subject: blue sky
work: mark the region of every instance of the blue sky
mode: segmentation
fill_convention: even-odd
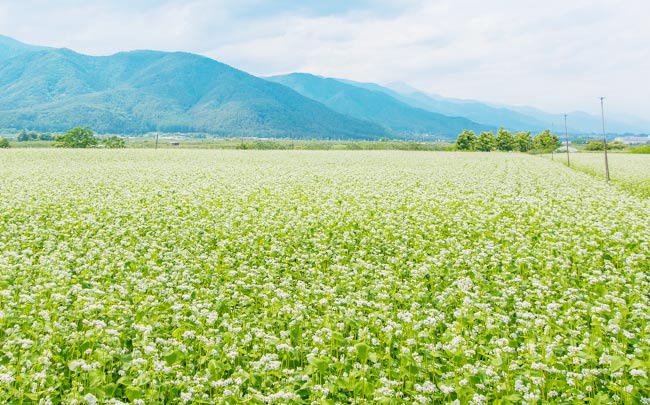
[[[96,1],[64,0],[0,0],[0,33],[29,43],[70,48],[83,53],[102,55],[133,49],[181,50],[205,55],[258,75],[271,75],[297,71],[378,83],[405,82],[424,91],[451,97],[474,99],[512,105],[529,105],[558,113],[579,110],[599,113],[598,95],[606,95],[608,111],[633,115],[650,120],[650,23],[650,2],[643,0],[496,0],[436,0],[424,1],[402,0],[355,1],[165,0]]]

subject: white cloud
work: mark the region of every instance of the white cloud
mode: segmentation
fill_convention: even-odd
[[[508,104],[529,104],[557,112],[579,109],[598,112],[597,95],[606,94],[611,109],[644,115],[650,112],[650,87],[645,77],[650,69],[649,45],[650,31],[643,21],[650,8],[642,1],[572,1],[549,0],[542,3],[535,1],[506,2],[460,1],[440,1],[413,6],[400,15],[379,17],[371,13],[355,12],[340,16],[320,17],[291,16],[267,21],[266,25],[282,27],[274,31],[267,26],[262,30],[266,34],[215,48],[208,54],[259,74],[281,73],[298,70],[324,75],[379,82],[406,81],[420,88],[450,96],[486,100]]]
[[[325,7],[318,2],[304,2],[299,10],[289,2],[213,0],[169,1],[135,0],[131,2],[63,0],[55,3],[27,0],[19,3],[0,0],[0,21],[7,34],[32,43],[68,47],[91,54],[107,54],[121,50],[143,48],[187,51],[201,53],[259,75],[304,71],[322,75],[377,82],[405,81],[424,90],[454,97],[471,98],[508,104],[532,105],[556,112],[580,109],[598,113],[597,95],[607,95],[608,109],[642,116],[650,114],[650,86],[646,77],[650,67],[650,26],[644,21],[650,13],[650,5],[643,0],[534,0],[498,0],[490,2],[479,0],[390,1],[360,3],[332,1]]]

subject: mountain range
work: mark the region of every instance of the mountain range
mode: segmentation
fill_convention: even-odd
[[[263,136],[267,137],[373,139],[392,135],[380,125],[340,114],[313,100],[306,98],[286,87],[256,77],[208,58],[186,53],[170,53],[151,51],[126,52],[106,57],[97,57],[82,55],[67,49],[24,49],[1,53],[8,56],[0,61],[0,128],[28,129],[57,132],[76,126],[88,126],[100,133],[138,134],[156,130],[167,132],[204,132],[227,136]]]
[[[154,131],[189,133],[208,133],[223,136],[240,136],[335,139],[453,139],[465,128],[477,132],[495,129],[502,126],[512,130],[540,131],[549,128],[563,129],[564,117],[525,107],[498,106],[480,102],[440,97],[397,83],[386,86],[323,77],[300,73],[260,78],[206,57],[182,52],[134,51],[99,57],[83,55],[70,50],[28,45],[0,35],[0,130],[32,129],[37,131],[60,132],[75,126],[88,126],[100,133],[139,134]],[[578,112],[570,114],[570,130],[573,134],[599,132],[600,118]],[[646,122],[624,122],[608,121],[610,132],[647,132]]]
[[[466,100],[444,97],[434,94],[428,94],[402,83],[397,82],[382,86],[372,83],[362,83],[341,79],[337,79],[343,82],[352,85],[371,90],[383,92],[408,105],[430,111],[452,116],[458,116],[493,126],[505,127],[511,130],[534,131],[542,131],[550,128],[556,132],[564,132],[564,114],[553,114],[531,107],[505,106],[471,100]],[[602,126],[601,117],[580,111],[568,112],[568,132],[574,136],[596,134],[602,134]],[[650,122],[633,117],[614,117],[610,115],[607,119],[607,133],[650,133]]]
[[[353,84],[334,79],[301,73],[294,73],[289,75],[268,77],[268,80],[284,85],[309,98],[315,100],[340,113],[379,124],[395,133],[411,135],[426,134],[441,134],[455,137],[465,129],[470,129],[476,132],[495,130],[496,126],[478,124],[466,118],[455,116],[448,116],[424,109],[415,107],[401,101],[387,92],[364,88]]]

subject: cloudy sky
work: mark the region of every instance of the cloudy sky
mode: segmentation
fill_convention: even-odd
[[[425,0],[300,0],[95,0],[0,0],[0,33],[28,43],[70,48],[83,53],[101,55],[135,49],[180,50],[202,54],[257,75],[271,75],[297,71],[377,83],[404,82],[430,93],[514,105],[529,105],[558,113],[576,110],[599,113],[598,95],[606,95],[606,108],[613,112],[650,119],[650,3],[646,0]]]

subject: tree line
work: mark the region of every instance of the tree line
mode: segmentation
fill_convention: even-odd
[[[19,142],[24,142],[40,140],[41,141],[53,141],[55,147],[68,148],[92,148],[96,147],[103,148],[126,148],[126,142],[124,138],[117,136],[111,136],[107,138],[100,138],[96,137],[92,130],[86,127],[76,127],[61,135],[42,134],[32,131],[22,130],[18,135],[16,140]],[[9,148],[10,144],[8,140],[4,138],[0,138],[0,148]]]
[[[528,152],[533,150],[546,152],[554,150],[561,145],[559,137],[546,130],[532,137],[530,132],[518,132],[514,135],[509,131],[503,128],[499,128],[496,135],[491,131],[481,132],[478,137],[472,130],[466,130],[459,134],[455,144],[457,150],[468,151],[482,151],[486,152],[498,150],[499,151],[509,151]]]
[[[47,141],[54,141],[54,136],[48,133],[39,133],[32,131],[22,130],[18,135],[16,140],[19,142],[36,141],[34,140]]]

